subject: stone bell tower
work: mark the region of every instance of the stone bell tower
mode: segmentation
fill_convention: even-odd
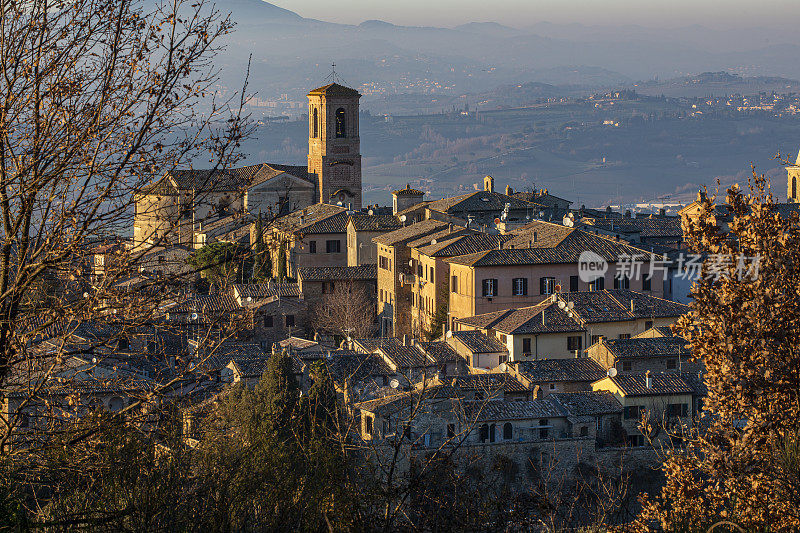
[[[359,128],[359,100],[361,96],[356,90],[334,83],[313,90],[308,94],[309,106],[309,137],[308,172],[315,180],[317,191],[317,201],[321,203],[351,205],[353,209],[360,209],[362,204],[362,188]]]
[[[788,203],[800,203],[800,152],[794,165],[785,167],[788,173],[787,196]]]

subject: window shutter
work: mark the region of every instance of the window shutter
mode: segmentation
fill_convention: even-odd
[[[540,294],[545,294],[546,283],[546,279],[545,277],[541,277],[540,280]]]
[[[528,282],[527,278],[523,278],[522,281],[522,295],[527,295],[528,293]]]

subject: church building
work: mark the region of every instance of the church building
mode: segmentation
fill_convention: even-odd
[[[359,128],[359,92],[335,82],[313,90],[308,94],[309,106],[308,153],[307,166],[299,166],[265,163],[239,168],[211,170],[174,170],[135,194],[134,246],[155,244],[197,247],[196,236],[206,226],[222,219],[239,219],[249,214],[282,215],[319,203],[339,205],[355,210],[362,206],[362,188]]]

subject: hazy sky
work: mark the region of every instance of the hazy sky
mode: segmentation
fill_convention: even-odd
[[[368,19],[379,19],[398,24],[451,26],[471,21],[495,21],[515,27],[524,27],[543,21],[562,23],[575,22],[586,24],[623,24],[630,23],[648,26],[666,26],[699,24],[712,27],[743,27],[754,24],[783,26],[800,21],[800,0],[525,0],[271,0],[277,5],[294,11],[306,17],[336,22],[356,24]]]

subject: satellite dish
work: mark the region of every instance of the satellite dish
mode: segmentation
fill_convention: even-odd
[[[192,313],[190,316],[191,320],[197,320],[198,316],[198,314],[196,313]]]
[[[499,218],[495,218],[494,221],[495,224],[499,224],[501,221],[501,219]]]
[[[400,222],[403,223],[407,220],[407,219],[406,215],[401,215],[399,218]]]
[[[546,213],[542,210],[540,210],[539,213],[540,218],[543,218],[545,214]]]
[[[568,302],[567,306],[571,311],[574,307],[574,302]]]
[[[559,309],[565,309],[566,305],[566,304],[564,301],[560,300],[559,299],[558,304]]]
[[[83,295],[83,297],[84,299],[89,297],[89,293],[88,292],[84,292]]]
[[[437,244],[437,240],[436,239],[432,239],[431,241],[431,245],[433,245]]]
[[[563,217],[562,222],[564,226],[569,227],[573,227],[575,218],[573,213],[570,212]]]
[[[453,332],[450,330],[449,329],[446,333],[446,338],[452,338],[453,336]]]
[[[561,285],[560,284],[556,284],[554,288],[554,290],[556,293],[560,293],[562,289]]]
[[[374,216],[374,212],[371,208],[368,212],[368,215],[372,216],[373,214]]]
[[[343,206],[343,202],[342,201],[338,201],[337,203],[337,207],[338,206],[342,207]]]
[[[247,297],[246,300],[248,302],[252,302],[252,297]]]
[[[399,381],[395,378],[393,378],[390,382],[390,387],[394,389],[397,389],[399,386]]]
[[[608,369],[607,373],[608,377],[612,378],[616,376],[617,374],[617,369],[613,367],[612,367]]]

